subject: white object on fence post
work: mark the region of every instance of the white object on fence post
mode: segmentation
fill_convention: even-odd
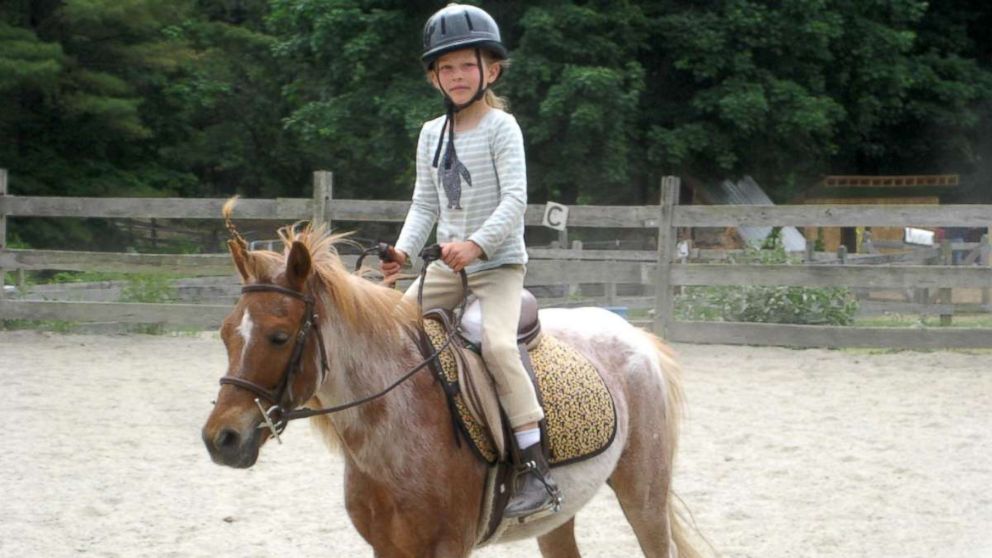
[[[664,176],[661,182],[660,217],[658,225],[656,288],[653,327],[655,333],[663,338],[668,336],[670,326],[674,319],[674,307],[673,292],[671,282],[671,268],[676,248],[676,231],[674,221],[675,206],[679,204],[680,178],[676,176]]]
[[[329,205],[333,197],[333,173],[329,171],[315,171],[313,174],[313,215],[311,221],[312,226],[316,227],[322,224],[329,230],[331,229],[330,209]]]
[[[568,206],[550,201],[546,203],[545,211],[542,220],[542,225],[558,231],[558,240],[560,248],[564,250],[569,248],[569,243],[567,227],[568,215],[569,211]]]
[[[6,214],[0,209],[0,251],[5,251],[7,248],[6,244],[7,230],[6,232],[7,223]],[[0,197],[6,196],[8,192],[7,170],[0,168]],[[0,266],[0,300],[5,299],[5,270]]]
[[[553,202],[547,202],[542,221],[542,225],[558,231],[566,231],[569,211],[567,206]],[[564,244],[562,248],[566,247]]]

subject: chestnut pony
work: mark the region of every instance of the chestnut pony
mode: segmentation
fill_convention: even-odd
[[[271,434],[257,400],[289,410],[340,405],[381,392],[425,360],[414,339],[420,325],[418,309],[401,301],[401,293],[374,283],[345,268],[334,246],[342,239],[319,229],[280,229],[286,252],[252,251],[229,223],[234,239],[227,243],[244,284],[243,295],[220,329],[230,362],[214,406],[201,435],[215,463],[241,468],[251,467]],[[429,371],[419,371],[384,396],[340,412],[309,418],[332,450],[340,450],[345,464],[345,505],[351,521],[379,557],[469,557],[477,541],[486,468],[464,444],[456,446],[444,394]],[[508,528],[497,543],[536,536],[544,557],[579,557],[574,534],[574,516],[605,482],[613,489],[646,557],[696,556],[673,509],[671,484],[682,397],[678,367],[670,351],[661,341],[602,308],[541,310],[542,331],[574,346],[598,368],[615,399],[618,432],[609,449],[587,460],[556,468],[554,473],[565,498],[559,513]]]

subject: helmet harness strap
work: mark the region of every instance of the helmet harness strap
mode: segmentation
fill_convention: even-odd
[[[432,164],[433,168],[438,168],[439,161],[446,130],[449,134],[448,149],[445,153],[444,164],[444,169],[451,169],[452,161],[456,158],[454,140],[454,114],[482,99],[487,89],[485,82],[483,63],[480,49],[476,47],[475,52],[480,81],[478,89],[474,96],[468,102],[457,106],[442,86],[440,88],[444,97],[444,104],[446,108],[446,118],[442,127]],[[435,77],[440,87],[439,70],[435,63],[434,68]]]

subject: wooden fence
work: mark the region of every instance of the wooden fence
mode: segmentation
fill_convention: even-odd
[[[0,273],[45,270],[91,271],[141,273],[167,273],[185,276],[231,276],[232,293],[237,290],[230,257],[226,254],[152,254],[10,249],[0,241]],[[213,327],[230,311],[230,304],[169,304],[28,300],[4,294],[0,290],[0,319],[54,320],[80,322],[156,323],[171,326]],[[9,195],[4,180],[0,185],[0,218],[73,217],[120,219],[219,219],[225,199],[138,198],[83,198],[20,196]],[[402,222],[409,207],[408,201],[334,200],[332,173],[315,172],[312,198],[240,199],[235,212],[235,219],[272,221],[274,231],[277,226],[305,219],[326,223]],[[652,281],[651,262],[643,262],[648,268],[626,267],[620,275],[609,259],[625,257],[623,253],[587,250],[583,251],[533,248],[529,251],[532,259],[528,267],[527,284],[531,287],[623,282],[639,284]],[[608,228],[647,228],[653,237],[659,229],[659,207],[605,207],[585,206],[570,208],[569,227]],[[525,225],[541,226],[544,207],[533,205],[527,208]],[[345,257],[346,263],[352,264],[355,257]],[[544,299],[546,305],[559,299]]]
[[[679,261],[675,259],[678,230],[695,227],[779,226],[945,226],[988,227],[992,222],[992,205],[901,206],[678,206],[679,178],[666,176],[662,182],[662,200],[658,206],[570,206],[568,228],[640,229],[657,240],[655,252],[566,248],[530,248],[527,286],[600,283],[605,285],[602,301],[609,305],[649,307],[654,321],[641,322],[673,341],[766,345],[851,347],[858,346],[924,348],[992,346],[992,328],[878,328],[677,321],[674,317],[675,292],[684,286],[782,285],[816,287],[841,286],[861,288],[908,289],[992,288],[992,268],[988,267],[987,239],[983,266],[920,265],[892,263],[872,267],[852,261],[830,265],[736,265]],[[219,219],[224,199],[129,198],[77,198],[14,196],[7,193],[6,173],[0,170],[0,272],[22,270],[120,271],[134,273],[167,272],[186,276],[233,275],[228,255],[134,254],[8,249],[5,238],[7,217],[65,217],[171,219]],[[230,309],[230,304],[161,304],[19,300],[0,291],[0,319],[58,320],[88,322],[158,323],[175,326],[214,327]],[[274,226],[307,218],[319,222],[402,222],[410,202],[333,199],[332,173],[316,172],[313,199],[241,199],[235,218],[275,221]],[[617,296],[616,284],[643,285],[651,298]],[[525,225],[541,226],[544,206],[528,206]],[[543,304],[567,304],[568,297],[544,299]]]
[[[881,289],[911,289],[992,288],[992,268],[988,267],[987,236],[983,266],[921,265],[865,265],[854,263],[831,265],[737,265],[694,263],[673,263],[671,256],[675,249],[675,231],[681,227],[802,226],[978,227],[987,229],[992,223],[992,205],[899,206],[853,205],[831,206],[804,205],[762,206],[678,206],[678,179],[665,180],[662,187],[662,213],[670,231],[660,237],[657,288],[660,310],[655,316],[655,330],[672,340],[717,343],[799,346],[939,348],[954,347],[992,347],[992,328],[885,328],[677,321],[672,312],[673,290],[680,286],[703,285],[717,286],[764,285],[815,287],[851,287]]]

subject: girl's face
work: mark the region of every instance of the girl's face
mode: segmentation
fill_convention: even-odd
[[[456,105],[462,105],[470,101],[479,89],[480,83],[480,75],[477,58],[474,49],[461,49],[440,56],[435,62],[436,71],[434,77],[435,86],[445,91]],[[499,74],[500,69],[499,64],[489,64],[485,62],[486,58],[483,54],[483,76],[486,86],[495,81]]]

